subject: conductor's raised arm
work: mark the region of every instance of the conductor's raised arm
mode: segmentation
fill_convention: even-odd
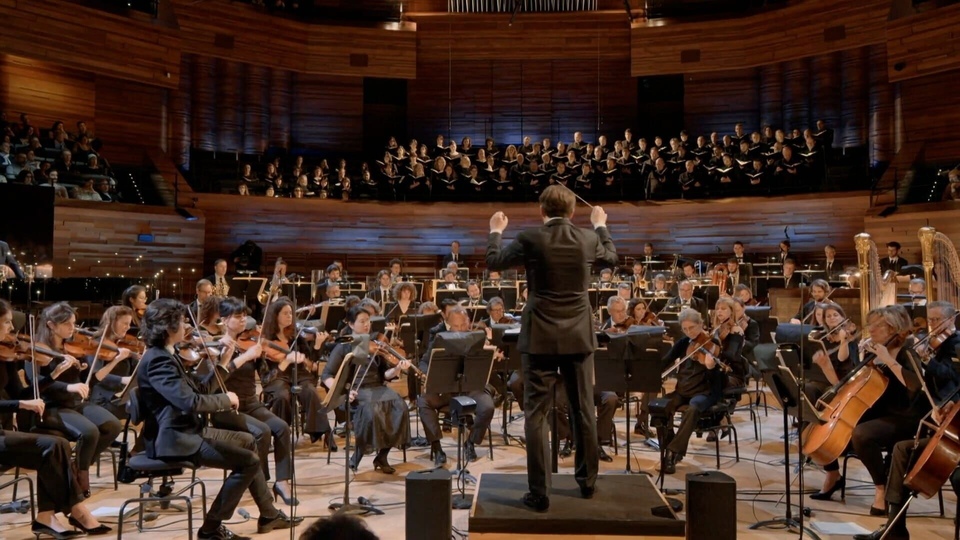
[[[616,266],[618,263],[618,258],[616,250],[606,225],[607,219],[607,215],[601,207],[597,206],[592,208],[591,216],[591,220],[598,238],[596,259],[596,263],[600,263],[605,266]]]
[[[495,212],[490,220],[490,232],[488,238],[488,244],[486,252],[486,265],[489,270],[496,271],[508,269],[523,263],[524,248],[521,238],[516,239],[505,249],[501,249],[502,235],[508,224],[508,219],[503,212]]]

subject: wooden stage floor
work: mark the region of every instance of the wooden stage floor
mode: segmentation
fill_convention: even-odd
[[[754,522],[783,515],[785,506],[776,504],[784,488],[784,471],[782,465],[782,420],[779,411],[770,410],[768,417],[762,417],[760,440],[755,440],[748,411],[738,411],[734,416],[740,437],[740,463],[734,461],[733,445],[726,440],[721,443],[721,471],[736,479],[738,492],[737,513],[739,539],[786,538],[797,534],[774,530],[752,531],[747,528]],[[404,474],[432,467],[427,448],[407,450],[408,463],[401,463],[401,451],[391,451],[390,461],[399,471],[394,477],[372,471],[372,456],[366,456],[351,486],[351,497],[365,496],[385,511],[385,515],[366,518],[366,523],[384,540],[399,540],[405,537]],[[343,452],[335,453],[331,465],[326,465],[326,452],[306,439],[298,443],[296,468],[300,484],[298,514],[306,516],[307,522],[329,514],[327,506],[343,493]],[[804,500],[813,511],[812,522],[852,522],[872,531],[885,520],[867,515],[874,494],[866,471],[857,461],[851,460],[846,503]],[[952,538],[957,496],[946,486],[944,494],[947,518],[940,518],[936,499],[918,501],[911,506],[910,531],[916,538]],[[481,459],[469,466],[475,476],[488,472],[521,473],[525,471],[524,451],[516,445],[502,447],[502,438],[495,436],[494,459],[490,459],[487,448],[477,448]],[[665,486],[667,490],[683,490],[686,473],[715,468],[714,445],[705,441],[692,438],[689,455],[678,465],[677,473],[668,477]],[[187,539],[186,522],[182,514],[164,514],[149,524],[153,531],[138,533],[132,522],[125,526],[124,537],[171,540]],[[103,460],[103,477],[93,479],[94,497],[88,502],[92,508],[116,508],[125,499],[136,495],[138,486],[121,484],[119,491],[112,491],[112,481],[108,478],[109,460]],[[32,538],[29,528],[29,515],[4,514],[0,516],[0,538],[11,540]],[[656,474],[659,453],[635,439],[631,462],[633,468]],[[237,514],[229,525],[236,533],[255,534],[257,510],[248,495],[240,505],[253,516],[246,521]],[[601,474],[620,474],[626,466],[625,447],[611,463],[601,463]],[[807,492],[817,491],[824,473],[809,467],[805,475]],[[461,533],[468,534],[468,510],[453,510],[453,524]],[[206,470],[201,473],[214,493],[220,488],[221,476],[219,471]],[[444,440],[451,470],[456,456],[455,434],[447,433]],[[622,409],[616,418],[619,443],[623,446],[626,427]],[[255,537],[263,540],[288,538],[288,530]],[[509,433],[520,436],[523,430],[522,419],[509,425]],[[573,458],[560,461],[561,472],[572,473]],[[494,428],[500,430],[500,412],[494,417]],[[0,500],[9,500],[10,490],[3,490]],[[198,526],[201,518],[197,510],[194,523]],[[116,520],[115,516],[102,520],[109,524]]]

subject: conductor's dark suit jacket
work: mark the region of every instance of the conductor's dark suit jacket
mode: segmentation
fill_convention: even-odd
[[[144,420],[143,436],[147,456],[152,459],[187,459],[197,454],[203,441],[202,435],[205,424],[200,414],[226,411],[232,408],[227,394],[207,394],[205,390],[213,378],[213,370],[203,379],[186,372],[180,362],[164,348],[151,347],[144,355],[137,373],[137,381],[140,391],[140,411]]]
[[[588,291],[591,275],[591,265],[614,266],[618,261],[616,251],[606,226],[593,230],[578,228],[567,218],[553,218],[541,227],[522,231],[510,245],[501,249],[501,234],[490,233],[486,255],[486,264],[489,270],[503,270],[524,264],[528,281],[528,300],[522,312],[522,327],[518,345],[521,353],[540,355],[572,355],[593,353],[597,346]]]

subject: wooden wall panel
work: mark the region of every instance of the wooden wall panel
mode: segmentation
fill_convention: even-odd
[[[181,60],[181,74],[179,87],[170,93],[170,123],[168,148],[175,164],[189,169],[189,159],[192,142],[192,80],[191,71],[192,55],[184,55]]]
[[[292,143],[293,147],[355,149],[360,148],[362,140],[363,80],[358,78],[323,76],[307,74],[294,74],[291,122],[292,128]]]
[[[217,148],[221,151],[240,151],[243,129],[242,99],[243,85],[243,65],[234,61],[219,59],[216,62],[216,96],[215,103],[217,127]]]
[[[854,147],[866,145],[867,139],[867,128],[868,124],[867,111],[868,77],[867,50],[865,47],[841,52],[841,59],[842,94],[840,103],[841,111],[841,119],[839,128],[836,133],[836,144],[842,147]]]
[[[889,69],[888,73],[891,81],[898,81],[910,78],[960,69],[960,3],[934,9],[915,15],[898,19],[890,22],[887,27],[886,38],[887,60]]]
[[[783,126],[783,120],[782,110],[783,92],[782,65],[779,63],[762,66],[759,69],[760,128],[765,125],[776,126]]]
[[[245,119],[243,135],[243,151],[247,153],[259,153],[265,151],[268,145],[269,135],[269,101],[268,97],[269,69],[262,66],[245,65],[244,77],[246,85],[244,95]]]
[[[684,125],[694,138],[700,135],[708,136],[711,132],[716,131],[721,135],[733,132],[734,125],[738,122],[744,122],[747,132],[759,130],[759,122],[761,105],[757,90],[759,86],[758,82],[759,70],[752,68],[748,69],[686,75],[684,79]],[[780,109],[779,100],[775,108]]]
[[[960,123],[960,94],[957,90],[960,79],[960,69],[906,80],[900,83],[902,115],[904,124],[904,134],[906,142],[927,141],[925,156],[927,161],[940,163],[947,162],[960,162],[960,139],[957,135],[957,127]]]
[[[814,56],[810,60],[810,81],[809,85],[810,105],[810,122],[814,123],[819,119],[824,120],[828,126],[836,126],[836,131],[840,131],[841,124],[840,120],[841,94],[841,53],[830,53],[825,55]]]
[[[719,68],[737,69],[757,66],[839,51],[883,42],[889,9],[888,0],[867,0],[863,2],[838,2],[831,0],[808,0],[747,17],[719,20],[710,19],[694,22],[637,21],[631,25],[631,73],[635,76],[715,71]],[[681,51],[699,51],[699,61],[682,61]]]
[[[269,106],[269,145],[279,147],[286,148],[290,145],[291,129],[291,108],[293,75],[290,71],[278,69],[270,69]]]
[[[69,132],[75,132],[77,121],[85,120],[92,132],[96,133],[95,116],[95,75],[33,59],[4,54],[0,56],[0,100],[10,121],[19,122],[19,114],[25,112],[30,116],[31,124],[46,132],[56,120],[64,121]]]
[[[790,129],[804,129],[810,127],[810,106],[809,83],[811,74],[809,68],[810,63],[808,57],[795,60],[791,60],[784,63],[783,72],[783,127]]]
[[[344,203],[340,201],[245,198],[229,195],[197,194],[197,210],[206,216],[206,255],[209,260],[225,255],[250,238],[262,246],[267,261],[279,255],[317,268],[335,258],[364,258],[380,257],[383,262],[399,255],[434,258],[434,265],[452,240],[460,240],[471,265],[482,260],[491,213],[502,209],[512,220],[506,236],[512,239],[521,228],[535,226],[539,221],[535,204],[458,204],[436,203],[415,206],[383,203]],[[863,230],[863,219],[869,203],[867,195],[841,195],[825,198],[821,194],[775,198],[730,199],[721,203],[714,201],[675,201],[658,205],[612,204],[604,206],[620,256],[640,254],[644,242],[653,242],[658,253],[677,253],[714,258],[717,246],[727,253],[736,239],[745,242],[749,252],[774,253],[787,225],[796,252],[820,256],[824,243],[834,243],[844,258],[854,257],[853,236]],[[586,209],[581,206],[574,221],[583,224],[587,222]],[[235,219],[240,205],[244,219]],[[299,273],[307,268],[290,268]]]
[[[902,244],[904,254],[911,264],[921,264],[922,255],[918,232],[921,227],[930,226],[947,235],[955,245],[960,244],[960,203],[952,202],[930,204],[910,205],[885,218],[869,214],[865,219],[865,231],[871,235],[879,247],[890,241],[896,241]]]
[[[129,147],[160,147],[164,145],[164,128],[167,93],[165,88],[142,83],[103,76],[96,76],[96,116],[98,129],[95,134],[104,141],[103,153],[112,161],[140,164],[140,153],[127,151]]]
[[[376,27],[360,27],[312,24],[277,16],[267,16],[252,6],[221,0],[198,2],[191,0],[172,0],[181,32],[183,52],[228,59],[243,63],[316,74],[343,75],[356,77],[371,76],[412,79],[416,72],[416,26],[392,24]]]
[[[869,76],[868,112],[870,120],[869,128],[870,152],[870,163],[890,162],[897,152],[894,146],[894,131],[893,90],[888,83],[887,74],[885,70],[870,69]],[[885,64],[886,55],[883,45],[868,47],[869,62],[870,66]]]
[[[36,59],[105,76],[172,88],[177,87],[179,76],[180,34],[175,31],[175,26],[162,19],[152,19],[148,15],[136,13],[126,16],[117,15],[84,6],[76,2],[64,0],[3,0],[0,4],[0,18],[4,23],[4,30],[0,36],[0,49],[9,54]]]
[[[54,216],[54,264],[56,277],[148,277],[162,269],[169,274],[177,268],[200,267],[203,259],[204,220],[186,221],[170,208],[147,207],[137,205],[113,204],[100,206],[76,201],[66,201],[56,204]],[[154,234],[154,241],[150,243],[137,242],[137,236],[144,233]]]

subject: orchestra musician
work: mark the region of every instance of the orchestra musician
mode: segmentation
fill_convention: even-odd
[[[653,280],[653,286],[651,289],[651,294],[656,297],[664,297],[669,296],[671,292],[665,275],[661,273],[656,275]]]
[[[688,405],[683,414],[679,429],[675,433],[672,421],[666,427],[658,428],[660,444],[666,449],[663,474],[672,474],[676,473],[676,464],[685,454],[690,438],[698,423],[701,413],[716,404],[721,398],[723,379],[716,357],[711,352],[704,350],[697,352],[701,347],[696,340],[709,341],[719,348],[719,339],[713,338],[704,331],[703,318],[698,310],[691,308],[684,308],[680,313],[678,318],[684,337],[678,339],[667,355],[662,360],[664,369],[679,360],[692,355],[679,366],[675,390],[664,397],[670,400],[664,415],[668,418],[673,418],[676,410],[683,405]]]
[[[617,295],[621,298],[628,301],[632,298],[633,291],[630,283],[625,281],[617,284]]]
[[[467,289],[468,298],[462,301],[461,304],[466,307],[481,307],[487,305],[487,301],[482,298],[479,284],[474,279],[467,282],[466,291]]]
[[[808,323],[814,309],[821,303],[825,301],[830,294],[832,289],[828,282],[822,279],[816,279],[809,285],[810,298],[801,308],[799,312],[792,317],[791,324],[801,324],[801,321]]]
[[[519,321],[505,312],[505,306],[503,300],[498,297],[492,297],[487,304],[487,309],[488,317],[482,321],[488,327],[494,324],[517,324]]]
[[[261,512],[257,522],[258,533],[266,533],[276,529],[290,528],[303,518],[291,519],[274,507],[265,485],[252,436],[244,432],[205,428],[200,415],[224,412],[239,407],[239,399],[234,392],[211,393],[217,367],[202,378],[188,373],[175,354],[175,346],[183,342],[188,328],[185,322],[186,307],[175,300],[160,299],[150,305],[143,319],[142,336],[148,348],[143,357],[137,375],[140,397],[140,415],[145,419],[141,434],[147,458],[174,462],[191,461],[201,465],[230,471],[220,491],[210,506],[197,535],[200,539],[230,540],[250,539],[228,530],[222,523],[231,517],[245,491],[250,489]],[[262,489],[254,489],[254,482],[262,485]]]
[[[899,274],[903,267],[909,265],[908,259],[900,255],[901,247],[901,243],[894,241],[886,243],[887,252],[888,256],[880,260],[880,270],[882,274],[892,270],[895,274]]]
[[[738,299],[743,302],[745,306],[754,306],[758,305],[758,301],[753,296],[751,288],[745,284],[740,284],[735,287],[734,292],[734,296]]]
[[[202,334],[205,339],[217,338],[223,334],[223,329],[220,323],[220,316],[219,309],[220,299],[225,297],[215,296],[210,296],[201,304],[197,316],[198,331]]]
[[[836,260],[836,247],[828,243],[824,248],[825,257],[823,267],[822,278],[829,282],[840,281],[840,274],[843,273],[844,269],[843,265]]]
[[[930,332],[946,336],[934,350],[921,351],[926,358],[923,378],[934,401],[944,406],[934,414],[934,421],[939,425],[957,404],[960,376],[954,366],[957,361],[957,347],[960,343],[960,337],[955,326],[956,309],[950,302],[936,301],[928,305],[928,322],[931,328]],[[895,444],[891,453],[891,464],[886,483],[886,501],[888,505],[888,519],[885,525],[873,533],[854,536],[855,540],[878,540],[888,531],[886,537],[895,540],[909,539],[906,523],[906,512],[900,519],[895,519],[909,496],[903,482],[913,457],[923,452],[930,439],[924,435],[918,439],[908,438]],[[956,469],[949,478],[954,490],[960,489],[960,469]]]
[[[628,302],[627,314],[635,320],[634,324],[642,326],[662,326],[665,324],[657,316],[654,312],[650,311],[646,301],[640,298],[634,298]]]
[[[607,302],[608,319],[598,328],[602,331],[606,331],[612,333],[625,333],[632,326],[637,324],[633,317],[628,314],[628,302],[620,296],[611,296]]]
[[[392,283],[397,283],[403,281],[402,270],[402,261],[398,258],[394,258],[389,261],[390,276]]]
[[[671,298],[666,305],[667,309],[675,312],[679,312],[687,308],[691,308],[701,314],[701,321],[707,320],[708,316],[708,311],[706,303],[703,299],[694,296],[694,286],[692,281],[688,280],[683,280],[678,285],[678,296]]]
[[[221,297],[229,296],[231,287],[230,280],[227,275],[227,261],[224,259],[216,259],[214,266],[214,273],[206,278],[209,281],[214,285],[214,295]]]
[[[377,275],[377,287],[371,290],[367,293],[366,298],[371,299],[381,306],[384,310],[388,304],[392,302],[394,298],[392,295],[393,281],[389,270],[380,270]]]
[[[915,351],[905,344],[913,325],[905,309],[897,304],[871,310],[867,318],[870,340],[862,341],[860,345],[865,354],[875,355],[871,361],[887,378],[888,382],[882,396],[876,404],[865,412],[853,432],[851,443],[853,451],[860,459],[870,475],[875,487],[874,500],[869,515],[880,516],[886,515],[885,487],[888,471],[883,455],[883,448],[891,448],[899,441],[912,437],[922,416],[929,410],[929,405],[921,391],[920,378],[913,368]],[[810,497],[817,500],[830,500],[830,496],[844,484],[845,478],[830,474],[838,479],[833,485]]]
[[[141,319],[147,307],[147,292],[145,287],[141,285],[132,285],[122,292],[120,305],[130,308],[134,314],[129,332],[135,334],[139,328]]]
[[[89,468],[97,456],[108,448],[122,430],[122,423],[106,409],[89,401],[89,388],[81,379],[81,365],[78,359],[65,352],[65,342],[71,338],[76,330],[76,311],[66,303],[60,302],[47,307],[41,314],[35,339],[38,345],[45,347],[63,357],[50,361],[46,366],[36,366],[37,383],[46,406],[46,413],[40,420],[39,427],[64,433],[69,440],[76,442],[76,463],[78,470],[77,479],[85,495],[90,496]],[[56,378],[52,376],[59,364],[73,364]],[[24,370],[28,381],[33,381],[33,369],[29,360]]]
[[[259,399],[257,389],[257,375],[264,363],[262,343],[254,341],[245,352],[237,343],[247,326],[248,309],[242,301],[234,297],[226,297],[218,301],[219,316],[223,323],[224,332],[219,341],[219,347],[214,349],[217,366],[223,366],[226,372],[222,377],[227,390],[236,394],[239,400],[238,414],[220,412],[212,416],[215,427],[250,433],[255,438],[264,480],[269,480],[268,456],[272,434],[276,475],[272,490],[273,494],[283,500],[286,505],[299,503],[292,495],[289,481],[292,476],[290,428],[288,424],[269,410]],[[303,362],[304,354],[295,351],[287,355],[292,362]],[[326,335],[322,333],[317,337],[317,342],[322,343]]]
[[[730,292],[727,294],[732,294],[733,290],[739,285],[743,284],[749,287],[751,282],[750,277],[749,266],[742,265],[737,257],[731,257],[727,259],[727,265],[729,289]]]
[[[794,289],[806,284],[805,276],[801,273],[796,271],[796,260],[792,258],[788,258],[783,262],[782,269],[783,273],[782,277],[783,281],[783,288],[788,289]]]
[[[194,318],[199,318],[199,313],[200,307],[208,297],[213,296],[214,288],[212,283],[206,279],[200,279],[196,285],[196,299],[188,305],[189,311],[193,314]]]
[[[744,331],[744,341],[742,354],[747,357],[760,342],[760,332],[759,323],[746,314],[746,306],[742,299],[733,296],[734,306],[734,318],[737,323]]]
[[[298,332],[293,311],[293,303],[288,299],[283,297],[271,303],[265,315],[261,334],[263,339],[273,341],[284,348],[302,353],[305,357],[296,356],[292,357],[293,362],[282,371],[278,362],[269,358],[266,376],[262,376],[263,392],[272,413],[285,421],[289,426],[294,420],[291,387],[293,383],[293,370],[297,369],[297,382],[301,389],[296,395],[301,409],[305,414],[303,430],[314,444],[323,437],[327,447],[336,452],[336,447],[326,410],[324,410],[316,389],[317,363],[310,357],[316,354],[316,348],[322,345],[323,337],[318,336],[312,347],[303,335],[298,336]]]
[[[126,418],[127,414],[123,407],[116,402],[116,395],[129,384],[137,361],[136,354],[128,348],[117,345],[118,352],[112,360],[118,362],[102,380],[97,376],[97,372],[106,365],[111,363],[98,358],[94,358],[92,354],[84,358],[84,362],[94,371],[94,376],[90,378],[90,385],[89,394],[91,402],[102,407],[118,418]],[[133,318],[133,311],[123,306],[111,306],[102,315],[98,329],[92,336],[93,341],[99,342],[101,337],[116,344],[126,337]]]
[[[394,285],[392,295],[395,300],[386,307],[384,311],[384,315],[387,320],[395,323],[399,321],[400,317],[407,315],[412,315],[417,312],[416,292],[416,288],[414,284],[409,282],[400,282]]]
[[[435,466],[440,467],[446,463],[446,456],[441,447],[440,441],[442,437],[439,420],[439,410],[449,405],[452,395],[446,394],[422,393],[418,399],[418,410],[431,451],[431,457],[434,461]],[[492,397],[485,391],[474,391],[466,394],[477,402],[477,406],[474,415],[474,423],[464,444],[464,456],[467,461],[476,461],[478,458],[475,447],[477,443],[481,444],[492,419],[495,408]],[[448,328],[440,331],[459,332],[467,332],[471,331],[470,315],[462,306],[452,306],[446,314],[445,321]],[[429,373],[431,357],[436,337],[440,332],[431,332],[430,342],[419,362],[419,370],[424,373]]]
[[[31,524],[31,532],[38,536],[45,535],[58,540],[71,538],[84,535],[97,536],[111,532],[111,528],[100,524],[83,502],[84,495],[76,476],[76,470],[71,461],[71,449],[67,440],[58,436],[0,429],[0,468],[20,467],[37,471],[37,512],[35,520]],[[29,411],[43,418],[45,411],[45,402],[41,399],[20,400],[14,399],[0,399],[0,416],[12,415],[19,410]],[[6,300],[0,299],[0,342],[6,342],[13,334],[13,309]],[[18,380],[5,380],[4,389],[7,395],[17,395],[20,389]],[[81,531],[70,531],[60,521],[55,515],[62,512],[68,517],[69,524]]]
[[[407,359],[401,359],[395,367],[390,367],[382,356],[371,351],[366,361],[357,367],[357,386],[350,390],[349,398],[352,409],[351,417],[357,445],[349,465],[352,470],[356,471],[364,454],[376,451],[374,470],[380,470],[386,474],[393,474],[395,470],[386,459],[391,448],[406,446],[410,441],[409,411],[405,403],[396,392],[386,386],[387,382],[396,379],[412,365]],[[353,351],[355,345],[351,343],[340,343],[330,353],[327,364],[321,376],[322,383],[329,389],[333,388],[336,376],[344,359]],[[347,312],[346,319],[354,335],[370,334],[370,316],[357,305]]]

